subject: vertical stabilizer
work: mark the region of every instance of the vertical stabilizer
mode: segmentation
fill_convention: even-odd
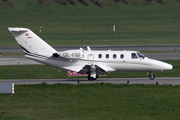
[[[8,28],[9,30],[15,38],[19,45],[21,46],[25,53],[34,54],[44,55],[48,57],[52,56],[52,54],[57,52],[56,50],[49,45],[34,33],[30,30],[26,28]]]

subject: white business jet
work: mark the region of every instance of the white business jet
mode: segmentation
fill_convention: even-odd
[[[58,68],[72,71],[83,74],[88,74],[88,80],[96,80],[99,75],[103,75],[110,72],[120,71],[121,72],[131,71],[148,72],[150,80],[153,80],[156,76],[152,73],[155,71],[159,71],[161,72],[165,70],[170,70],[174,67],[172,65],[167,63],[152,59],[147,58],[146,56],[141,53],[137,51],[113,51],[109,50],[105,51],[93,51],[88,45],[87,47],[87,51],[82,48],[75,50],[57,51],[49,45],[34,33],[30,30],[26,28],[8,28],[19,44],[24,51],[25,53],[25,57],[50,66]]]

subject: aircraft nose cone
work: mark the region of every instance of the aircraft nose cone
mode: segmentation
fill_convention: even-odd
[[[162,70],[170,70],[174,67],[170,64],[166,63],[164,63],[162,68],[164,69]]]
[[[156,71],[161,71],[162,72],[163,71],[170,70],[174,67],[172,65],[165,62],[160,61],[156,60],[151,60],[150,58],[149,62],[150,60],[152,64],[153,62],[153,68],[152,69]]]

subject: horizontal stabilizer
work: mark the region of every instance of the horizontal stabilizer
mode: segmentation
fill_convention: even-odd
[[[15,32],[27,32],[29,30],[25,28],[7,28],[11,31],[10,32],[14,31]]]

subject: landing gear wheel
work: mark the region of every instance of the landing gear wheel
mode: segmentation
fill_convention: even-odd
[[[96,81],[99,76],[100,75],[98,75],[97,74],[95,79]]]
[[[88,75],[88,80],[92,81],[96,79],[94,77],[90,77],[90,75]]]
[[[96,75],[96,78],[92,77],[91,78],[89,74],[88,76],[88,80],[92,81],[97,79],[98,75]]]
[[[149,76],[150,81],[151,80],[154,80],[155,78],[155,76],[152,72]]]

